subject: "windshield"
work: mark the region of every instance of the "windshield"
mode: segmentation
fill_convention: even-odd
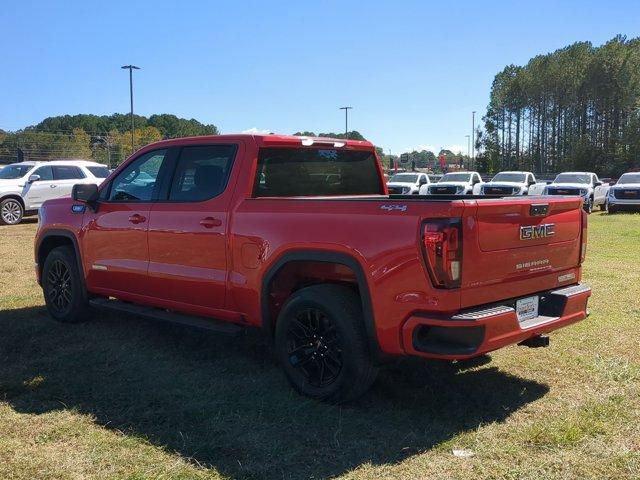
[[[89,167],[85,167],[97,178],[105,178],[109,175],[109,171],[107,167],[101,166],[87,166]]]
[[[467,173],[448,173],[450,174],[445,174],[440,180],[439,182],[468,182],[471,174]]]
[[[559,174],[555,179],[553,183],[568,183],[587,184],[591,184],[591,175],[585,174],[570,174]]]
[[[521,183],[525,182],[526,176],[525,174],[515,173],[499,173],[493,177],[492,182],[497,182],[501,181],[508,182],[514,182]]]
[[[406,174],[402,173],[404,174],[396,174],[391,177],[389,181],[390,182],[415,183],[416,183],[418,178],[418,175],[414,174]]]
[[[26,175],[26,174],[34,165],[22,164],[20,165],[11,165],[7,166],[0,170],[0,179],[16,179],[21,178]]]
[[[623,174],[618,181],[617,184],[640,184],[640,173],[626,173],[628,174]]]

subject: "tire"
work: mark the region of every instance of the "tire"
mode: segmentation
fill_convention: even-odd
[[[52,250],[45,259],[42,276],[42,285],[46,306],[49,313],[56,321],[67,323],[77,323],[87,320],[89,316],[88,298],[82,277],[79,271],[74,250],[68,246],[61,246]]]
[[[318,400],[336,404],[355,400],[367,391],[375,380],[378,370],[370,353],[366,336],[360,297],[349,288],[330,284],[322,284],[304,288],[294,293],[287,301],[278,316],[275,333],[275,351],[279,362],[292,386],[301,394]]]
[[[15,225],[20,223],[23,217],[24,213],[24,209],[20,201],[15,198],[8,198],[1,201],[0,204],[0,223],[6,225]]]
[[[588,202],[584,206],[584,210],[585,210],[587,214],[591,214],[593,211],[593,203],[594,201],[592,197],[589,197]]]
[[[605,201],[605,210],[608,214],[612,214],[616,213],[617,210],[616,209],[614,206],[610,205],[609,200]]]

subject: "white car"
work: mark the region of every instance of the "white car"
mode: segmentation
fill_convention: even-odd
[[[466,195],[479,194],[483,183],[479,172],[454,172],[443,175],[437,183],[433,183],[429,185],[425,185],[420,188],[420,195]]]
[[[597,174],[590,172],[565,172],[556,176],[552,183],[546,186],[543,193],[547,195],[578,195],[583,198],[584,208],[587,213],[591,213],[595,206],[600,206],[604,209],[608,191],[610,187],[599,180]]]
[[[36,213],[44,201],[51,199],[70,195],[73,185],[80,183],[93,183],[99,185],[109,174],[108,168],[104,165],[94,162],[82,160],[59,160],[44,162],[24,162],[7,165],[0,172],[0,224],[18,224],[24,216]]]
[[[388,190],[390,194],[398,194],[411,195],[418,194],[421,187],[430,183],[429,177],[426,173],[410,172],[396,173],[391,177],[387,183]]]
[[[545,184],[538,184],[536,180],[535,176],[532,172],[520,171],[506,171],[497,173],[490,181],[483,184],[481,191],[482,194],[489,195],[534,195],[543,193]]]
[[[617,182],[608,191],[605,202],[605,210],[609,213],[614,213],[622,207],[640,208],[640,172],[630,172],[622,175]]]

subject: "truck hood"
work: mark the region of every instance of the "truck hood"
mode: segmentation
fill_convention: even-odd
[[[389,182],[388,181],[387,186],[398,187],[415,187],[416,185],[415,183],[409,182]]]
[[[640,188],[640,183],[632,183],[628,184],[616,184],[610,187],[613,189],[629,189]]]
[[[546,185],[550,188],[578,188],[587,189],[591,188],[591,186],[587,184],[571,183],[553,183],[548,185]]]
[[[469,185],[467,182],[436,182],[438,183],[431,184],[429,185],[438,186],[461,186],[465,187]]]
[[[488,186],[505,187],[521,187],[526,186],[526,184],[521,182],[504,182],[506,181],[495,182],[489,181],[491,182],[486,182],[482,185]]]

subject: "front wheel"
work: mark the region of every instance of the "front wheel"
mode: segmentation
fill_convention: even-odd
[[[591,214],[593,211],[593,198],[591,197],[589,197],[587,201],[584,205],[584,210],[585,210],[587,214]]]
[[[363,323],[363,316],[360,298],[350,288],[334,285],[324,284],[304,288],[294,293],[282,308],[277,320],[275,335],[275,348],[277,357],[289,381],[299,393],[312,398],[333,403],[342,403],[354,400],[363,394],[375,380],[377,373],[368,345]]]
[[[608,214],[612,214],[616,213],[616,208],[612,205],[610,204],[608,200],[605,203],[605,210],[607,213]]]
[[[46,306],[49,313],[55,320],[67,323],[76,323],[87,319],[89,311],[87,296],[73,249],[67,246],[62,246],[54,249],[48,254],[44,263],[42,274],[42,285]]]
[[[0,223],[8,225],[14,225],[20,223],[23,217],[24,213],[24,209],[21,203],[17,199],[13,198],[9,198],[0,202]]]

